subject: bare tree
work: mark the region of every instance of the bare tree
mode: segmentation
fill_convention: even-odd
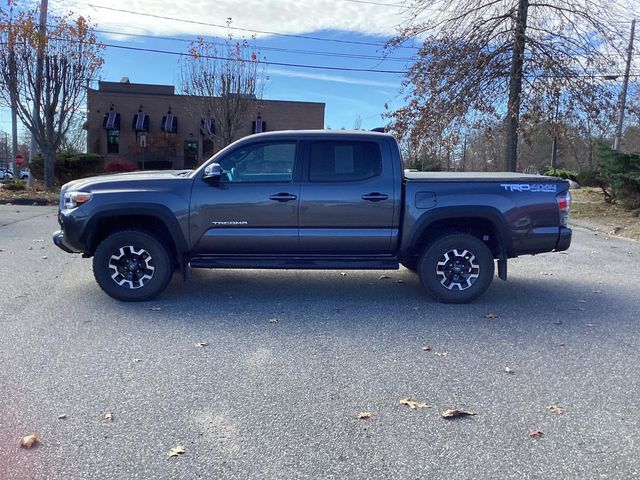
[[[418,39],[422,42],[417,60],[408,71],[403,85],[407,104],[387,116],[393,118],[393,127],[399,135],[410,137],[419,144],[426,132],[430,135],[438,129],[445,138],[467,129],[478,130],[499,121],[505,124],[504,169],[515,171],[517,167],[519,133],[523,131],[522,119],[527,117],[530,125],[547,120],[553,111],[559,121],[581,122],[599,119],[603,111],[615,112],[611,85],[605,77],[620,68],[615,52],[620,52],[620,13],[631,9],[627,0],[581,0],[572,3],[562,0],[463,0],[456,2],[440,0],[419,0],[409,5],[412,18],[389,45],[394,47],[409,39]]]
[[[188,56],[182,58],[180,67],[181,71],[180,86],[182,93],[191,97],[190,101],[194,112],[204,120],[203,133],[219,147],[224,147],[236,139],[241,128],[248,120],[248,114],[257,107],[257,102],[261,97],[266,79],[266,71],[259,59],[259,54],[252,40],[243,39],[237,42],[230,33],[222,44],[206,41],[201,37],[191,44]],[[231,22],[229,18],[227,23],[230,27]]]
[[[5,86],[0,91],[0,96],[9,104],[13,98],[16,102],[18,118],[34,137],[44,157],[44,179],[46,188],[52,188],[55,183],[53,167],[55,154],[85,99],[87,80],[95,77],[103,63],[102,47],[97,41],[88,22],[82,16],[75,19],[69,16],[51,18],[45,36],[38,31],[35,10],[16,12],[10,1],[8,9],[0,9],[0,43],[7,46],[0,49],[0,79]],[[36,80],[36,69],[38,51],[43,52],[42,83]],[[32,111],[34,103],[38,104],[40,114],[35,118]]]

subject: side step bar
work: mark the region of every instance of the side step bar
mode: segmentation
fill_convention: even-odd
[[[281,256],[219,256],[202,256],[192,257],[188,262],[192,268],[228,268],[251,269],[326,269],[349,270],[367,269],[371,270],[386,269],[399,269],[399,261],[394,257],[364,257],[360,258],[331,256]]]

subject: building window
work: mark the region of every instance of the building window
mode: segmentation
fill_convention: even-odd
[[[107,129],[107,154],[115,154],[119,153],[119,130],[113,129]]]
[[[260,115],[258,115],[257,120],[253,121],[252,122],[252,134],[266,132],[266,121],[262,120]]]
[[[195,168],[198,164],[198,158],[199,142],[196,140],[185,140],[183,152],[184,156],[184,168]]]
[[[377,143],[371,142],[324,141],[316,141],[311,144],[309,178],[310,182],[339,182],[363,180],[380,175],[382,171],[382,161],[379,147]]]

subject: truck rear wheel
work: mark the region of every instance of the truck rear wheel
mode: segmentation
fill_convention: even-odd
[[[418,271],[421,282],[431,295],[441,302],[446,303],[466,303],[475,299],[484,293],[492,282],[494,274],[494,263],[493,256],[487,245],[474,236],[463,234],[451,234],[442,237],[427,247],[419,261]]]
[[[93,266],[94,276],[97,282],[106,293],[117,300],[126,301],[142,301],[149,300],[160,294],[167,286],[173,274],[172,263],[167,248],[158,240],[148,233],[136,230],[127,230],[114,233],[106,238],[98,245],[93,258]]]

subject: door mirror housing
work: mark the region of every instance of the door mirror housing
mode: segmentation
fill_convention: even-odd
[[[211,163],[204,169],[204,173],[203,180],[208,183],[216,183],[221,181],[222,175],[222,170],[221,166],[217,163]]]

